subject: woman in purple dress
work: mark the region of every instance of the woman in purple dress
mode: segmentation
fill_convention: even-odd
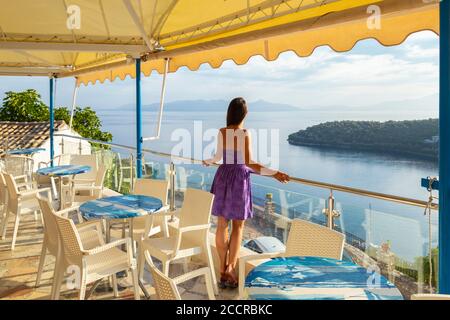
[[[250,173],[254,173],[271,176],[284,184],[289,181],[289,176],[279,171],[268,168],[254,161],[251,152],[251,138],[248,131],[242,126],[247,113],[247,106],[244,98],[235,98],[229,104],[226,121],[227,125],[218,132],[216,155],[211,159],[203,161],[206,166],[216,163],[223,159],[223,163],[219,167],[215,175],[211,189],[211,193],[215,194],[212,210],[212,214],[218,217],[216,236],[216,246],[220,260],[220,268],[221,278],[219,283],[222,288],[227,287],[236,288],[238,283],[236,272],[236,267],[242,240],[243,230],[245,220],[253,217]],[[231,219],[231,237],[228,233],[229,223]]]

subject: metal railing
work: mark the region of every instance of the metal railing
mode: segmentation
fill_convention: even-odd
[[[350,187],[311,180],[295,177],[290,177],[291,181],[297,183],[308,186],[329,190],[329,196],[327,200],[326,205],[323,211],[327,218],[327,226],[330,228],[334,228],[334,219],[340,216],[340,215],[335,206],[335,200],[333,192],[337,191],[360,196],[413,206],[423,208],[427,208],[430,206],[432,210],[438,210],[438,204],[434,203],[431,204],[426,201],[405,197],[388,194]],[[143,148],[143,153],[152,154],[152,155],[171,159],[171,180],[174,180],[175,170],[173,160],[186,161],[190,162],[192,164],[201,164],[203,160],[200,160],[188,157],[179,156]],[[55,134],[55,136],[68,137],[87,141],[93,143],[101,144],[116,148],[123,149],[130,151],[136,151],[135,147],[125,145],[85,138],[78,137],[64,134]],[[170,196],[171,208],[174,208],[174,194]],[[214,166],[218,166],[216,163]]]

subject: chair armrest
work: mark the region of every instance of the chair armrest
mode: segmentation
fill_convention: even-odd
[[[101,244],[104,245],[103,230],[103,226],[101,220],[93,220],[91,221],[85,222],[77,224],[75,226],[79,232],[80,232],[91,229],[95,230],[97,233],[98,238]]]
[[[187,281],[194,278],[205,275],[210,274],[210,271],[208,267],[204,267],[199,269],[198,269],[184,274],[179,276],[172,279],[174,282],[174,283],[178,285],[179,284]]]
[[[84,183],[88,184],[91,183],[95,183],[96,179],[94,178],[90,179],[82,178],[76,178],[72,179],[72,182],[75,183]]]
[[[27,180],[28,176],[27,178],[27,175],[18,175],[13,177],[15,181],[16,180],[22,179]]]
[[[42,161],[38,163],[38,169],[41,169],[42,167],[43,164],[44,166],[47,167],[50,165],[50,162],[42,162]]]
[[[25,198],[28,197],[34,196],[39,193],[46,192],[50,193],[51,192],[51,188],[41,188],[39,189],[28,190],[20,192],[19,193],[19,197]]]
[[[178,232],[181,233],[185,233],[189,232],[202,230],[211,228],[210,227],[210,224],[202,224],[204,225],[199,225],[184,227],[178,228]]]
[[[210,224],[205,224],[201,225],[198,225],[183,227],[177,229],[176,240],[174,243],[173,252],[172,256],[174,257],[177,256],[179,250],[181,245],[183,234],[186,233],[196,231],[207,230],[210,228]]]
[[[75,225],[77,229],[78,230],[80,231],[91,228],[95,228],[99,231],[102,231],[102,224],[101,220],[90,220],[92,221],[83,222]]]
[[[258,254],[245,256],[239,258],[239,275],[238,279],[239,297],[243,299],[244,297],[245,274],[245,266],[246,262],[250,261],[255,260],[269,259],[282,256],[284,252],[274,252],[272,253]]]
[[[71,207],[69,207],[58,211],[55,213],[62,215],[66,215],[71,212],[74,211],[78,211],[80,206],[81,205],[76,205]]]
[[[204,276],[205,278],[205,282],[209,299],[211,300],[215,300],[214,290],[213,289],[211,276],[211,272],[210,268],[206,267],[204,267],[187,273],[172,279],[175,284],[177,285],[181,283],[185,282],[189,280],[200,276]]]
[[[175,209],[174,211],[170,211],[170,205],[168,205],[161,207],[159,210],[153,213],[152,212],[152,216],[173,216],[180,217],[182,210],[180,209]]]
[[[34,189],[34,185],[33,182],[24,182],[22,183],[16,183],[17,188],[19,189],[25,187],[27,190]]]
[[[127,251],[130,254],[132,254],[131,247],[131,238],[123,238],[125,239],[120,239],[109,243],[90,250],[84,250],[85,255],[94,255],[99,253],[104,252],[113,248],[118,247],[122,245],[126,245]]]
[[[73,189],[74,191],[81,190],[102,190],[103,188],[103,186],[84,185],[77,185],[79,186],[74,186]]]

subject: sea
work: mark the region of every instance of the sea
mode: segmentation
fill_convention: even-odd
[[[387,154],[313,147],[293,146],[287,142],[288,135],[297,131],[322,122],[340,120],[402,120],[428,118],[426,115],[387,114],[331,111],[300,110],[296,111],[264,112],[249,112],[244,126],[251,130],[254,137],[254,153],[262,163],[277,165],[279,169],[294,177],[307,179],[422,200],[428,200],[428,193],[420,184],[421,178],[438,175],[438,166],[437,162]],[[340,192],[333,192],[339,216],[336,220],[337,227],[347,234],[347,238],[362,243],[366,246],[378,246],[388,243],[396,256],[408,262],[414,262],[416,258],[428,254],[430,238],[433,247],[436,247],[438,218],[436,211],[431,214],[431,235],[429,231],[430,220],[421,208]],[[163,114],[160,139],[145,142],[144,147],[153,150],[168,153],[179,152],[182,148],[184,156],[198,158],[207,157],[201,153],[206,148],[211,148],[211,138],[217,134],[217,129],[224,126],[226,106],[223,111],[200,112],[194,111],[168,111]],[[266,193],[271,193],[278,209],[285,215],[291,217],[298,217],[321,222],[325,221],[322,211],[331,190],[310,187],[297,183],[281,184],[270,177],[252,176],[254,202],[263,205]],[[113,133],[113,142],[128,145],[136,145],[135,113],[118,109],[99,114],[103,124],[103,130]],[[205,168],[200,165],[183,165],[186,169],[189,184],[202,183],[207,188],[214,174],[214,168]],[[156,135],[157,112],[143,112],[143,136],[147,137]],[[145,161],[151,163],[161,160],[146,153]]]

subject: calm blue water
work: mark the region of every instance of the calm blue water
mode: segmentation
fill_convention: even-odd
[[[363,114],[302,111],[294,112],[250,112],[245,124],[248,129],[279,129],[279,139],[280,169],[293,176],[391,194],[426,200],[428,194],[420,186],[420,178],[438,174],[437,164],[419,160],[413,160],[392,156],[353,151],[326,150],[317,148],[302,147],[289,145],[286,138],[289,134],[312,125],[327,121],[340,120],[386,120],[386,115],[371,113],[369,118]],[[423,214],[423,209],[400,205],[347,194],[335,193],[338,207],[342,214],[337,223],[344,230],[370,243],[378,244],[389,241],[395,253],[404,258],[411,261],[418,256],[426,254],[428,234],[427,218]],[[225,113],[219,112],[165,112],[163,121],[160,140],[145,143],[146,148],[170,153],[179,141],[171,141],[172,134],[184,131],[192,136],[187,142],[192,145],[191,152],[184,155],[201,158],[201,154],[196,154],[194,149],[201,149],[211,142],[206,140],[201,144],[198,138],[194,139],[195,131],[202,133],[209,129],[223,127],[225,120]],[[273,193],[276,202],[284,207],[296,208],[304,217],[316,220],[324,220],[321,211],[329,191],[308,187],[294,183],[282,185],[270,178],[253,176],[252,181],[262,187],[254,188],[255,196],[262,200],[267,192]],[[135,128],[134,113],[119,111],[100,114],[105,130],[112,132],[116,143],[135,145]],[[154,135],[156,113],[144,112],[144,136]],[[437,237],[437,217],[433,215],[433,240]],[[209,171],[211,179],[214,171],[194,165],[195,170]],[[399,114],[397,118],[389,116],[392,120],[405,120],[409,117]],[[195,182],[196,176],[189,177]],[[147,155],[145,160],[152,160]]]

